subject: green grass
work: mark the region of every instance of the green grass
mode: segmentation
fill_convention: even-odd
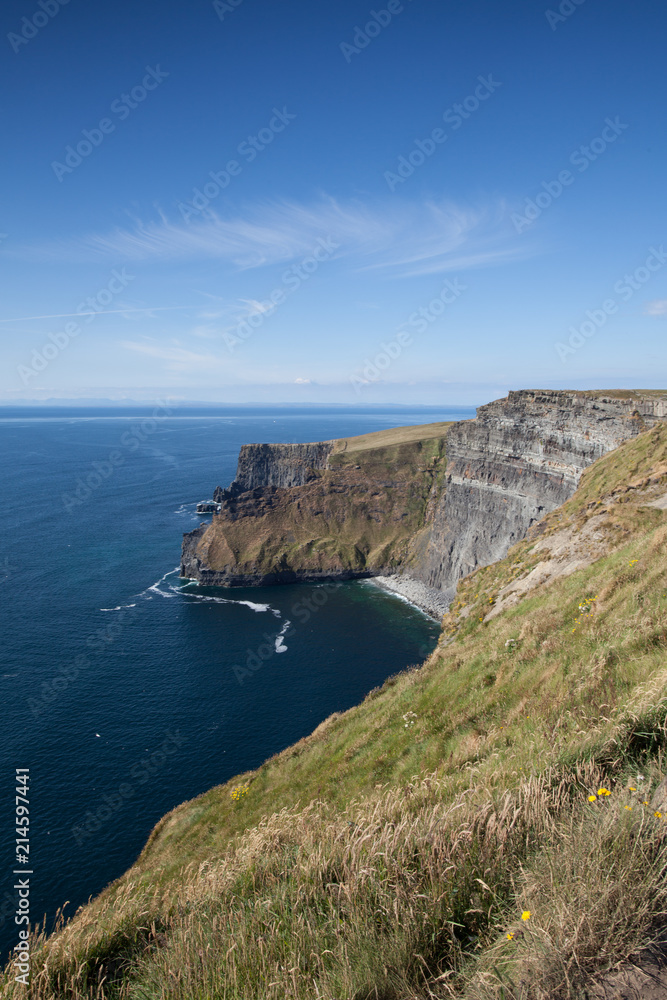
[[[354,709],[326,720],[314,733],[264,764],[174,810],[158,824],[136,865],[50,939],[36,939],[31,998],[123,997],[144,1000],[202,998],[289,1000],[422,1000],[458,996],[478,1000],[580,996],[590,976],[642,946],[665,921],[666,826],[645,803],[662,777],[667,705],[667,513],[645,505],[667,487],[667,427],[661,426],[625,445],[586,471],[577,495],[499,562],[464,579],[436,651],[424,665],[391,678]],[[581,570],[530,591],[516,606],[488,619],[496,594],[534,564],[536,540],[568,528],[577,533],[600,506],[607,510],[604,554]],[[613,793],[589,803],[587,797],[603,784]],[[232,789],[248,782],[247,794],[233,799]],[[20,995],[7,978],[3,996]]]

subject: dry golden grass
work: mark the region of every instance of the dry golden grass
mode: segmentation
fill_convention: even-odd
[[[418,425],[412,425],[336,440],[333,455],[340,452],[353,453],[362,451],[393,447],[397,445],[413,443],[446,437],[447,432],[452,425],[452,421]]]

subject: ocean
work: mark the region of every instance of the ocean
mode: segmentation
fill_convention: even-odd
[[[402,425],[472,417],[472,409],[397,411],[334,409],[54,409],[0,408],[2,540],[0,544],[0,595],[4,624],[0,658],[0,831],[4,876],[0,892],[0,946],[5,953],[16,943],[15,840],[15,770],[30,768],[29,870],[31,919],[51,928],[58,907],[68,915],[134,863],[156,821],[174,806],[246,770],[311,732],[329,714],[349,708],[392,674],[424,659],[435,646],[439,626],[418,609],[366,582],[226,590],[189,585],[178,577],[181,535],[201,522],[194,505],[234,478],[238,450],[243,443],[327,440]]]

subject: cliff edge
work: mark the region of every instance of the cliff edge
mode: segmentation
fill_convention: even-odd
[[[573,496],[584,470],[596,460],[667,417],[667,391],[576,391],[522,390],[479,408],[475,420],[402,428],[351,438],[304,444],[250,444],[241,448],[236,478],[228,489],[217,488],[214,497],[222,505],[219,515],[184,537],[181,575],[209,585],[241,586],[402,574],[436,590],[451,592],[461,577],[504,557],[511,546],[526,536],[531,526]]]

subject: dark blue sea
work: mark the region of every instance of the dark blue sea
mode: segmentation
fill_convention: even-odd
[[[363,581],[330,587],[306,585],[227,590],[189,586],[178,575],[181,535],[201,522],[194,505],[234,478],[239,446],[251,442],[301,442],[353,435],[402,425],[470,417],[472,410],[377,411],[278,409],[153,410],[47,409],[0,409],[2,539],[0,545],[0,599],[4,624],[0,654],[0,837],[3,883],[0,887],[0,947],[5,952],[16,943],[14,769],[30,768],[30,844],[31,918],[52,924],[56,910],[68,901],[68,914],[132,865],[158,819],[174,806],[251,767],[312,731],[328,714],[351,707],[388,676],[422,659],[435,647],[438,625],[411,605]]]

